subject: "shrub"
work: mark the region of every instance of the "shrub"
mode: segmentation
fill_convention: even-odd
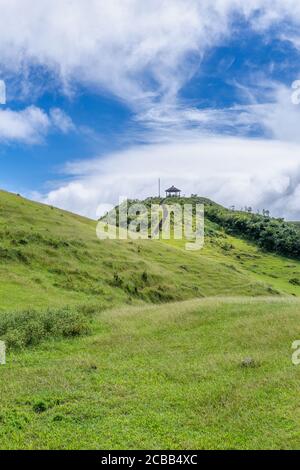
[[[115,287],[122,287],[123,283],[123,281],[121,277],[120,277],[118,273],[114,273],[114,279],[112,285]]]
[[[33,411],[38,414],[44,413],[47,409],[48,408],[46,403],[43,401],[37,401],[33,406]]]
[[[300,280],[297,278],[292,278],[294,279],[290,279],[289,282],[291,284],[296,286],[300,286]]]
[[[8,313],[0,315],[0,338],[6,342],[7,347],[17,349],[36,345],[49,338],[62,338],[73,337],[87,334],[90,329],[90,322],[83,310],[78,310],[66,307],[61,309],[49,309],[43,312],[32,310],[21,312]]]

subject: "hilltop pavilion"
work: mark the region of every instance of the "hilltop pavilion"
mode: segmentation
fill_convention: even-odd
[[[181,193],[181,190],[176,188],[177,187],[173,186],[171,187],[165,191],[166,193],[166,197],[180,197]]]

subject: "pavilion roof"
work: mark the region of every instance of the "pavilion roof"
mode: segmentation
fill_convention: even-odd
[[[182,191],[174,186],[173,186],[171,187],[170,188],[165,191],[167,192],[180,192]]]

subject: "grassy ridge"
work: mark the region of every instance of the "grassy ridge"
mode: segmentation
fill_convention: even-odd
[[[142,202],[146,208],[141,214],[144,221],[150,223],[149,210],[152,204],[180,204],[205,204],[205,246],[201,251],[193,253],[193,258],[200,262],[207,258],[214,262],[218,261],[220,268],[224,266],[239,273],[242,273],[268,285],[267,289],[269,294],[287,293],[297,297],[300,293],[300,262],[298,258],[298,249],[300,245],[300,236],[294,224],[285,222],[281,220],[257,214],[228,210],[206,198],[196,196],[189,198],[168,198],[164,199],[150,198]],[[162,240],[168,245],[183,250],[187,240],[178,241],[171,238],[171,240]],[[128,207],[141,203],[141,201],[128,201]],[[128,224],[136,218],[132,212],[128,218]],[[218,283],[215,284],[215,291],[219,296],[218,287]],[[224,281],[224,276],[220,271],[220,278]],[[279,253],[286,252],[287,257]],[[244,295],[244,291],[240,291],[240,295]]]
[[[143,205],[149,208],[153,204],[162,205],[182,205],[189,204],[194,207],[194,215],[196,203],[205,205],[206,227],[206,235],[208,236],[215,230],[211,230],[214,225],[208,223],[208,221],[215,223],[219,228],[223,228],[227,234],[234,235],[253,242],[259,247],[266,251],[300,260],[300,234],[297,224],[284,221],[284,219],[271,217],[268,211],[263,210],[263,214],[252,212],[252,208],[248,208],[244,211],[238,211],[234,209],[227,209],[206,198],[195,196],[190,197],[171,197],[163,199],[159,198],[149,198],[143,201]],[[133,204],[140,202],[138,201],[129,201],[129,207]],[[135,219],[134,214],[130,214],[128,220]],[[147,211],[141,213],[147,217]]]
[[[222,263],[203,251],[196,257],[177,246],[168,246],[164,243],[149,241],[137,242],[101,241],[97,239],[95,231],[96,222],[56,209],[28,201],[20,197],[0,191],[0,309],[4,311],[8,309],[16,310],[28,308],[63,307],[67,305],[76,306],[82,304],[97,303],[101,309],[126,303],[178,301],[196,297],[216,295],[270,295],[274,289],[270,278],[258,278],[249,270],[241,265],[236,269],[225,255]],[[216,254],[224,252],[223,248],[215,243]],[[226,243],[226,237],[222,233],[222,243]],[[299,287],[293,287],[294,292],[300,291]],[[207,243],[215,238],[208,237]]]

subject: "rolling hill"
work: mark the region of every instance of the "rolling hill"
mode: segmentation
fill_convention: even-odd
[[[217,260],[207,252],[195,257],[179,248],[158,242],[145,241],[137,242],[101,241],[96,238],[96,222],[60,210],[25,200],[17,195],[0,192],[0,231],[1,235],[0,256],[0,277],[1,309],[23,309],[27,307],[39,307],[96,302],[106,307],[128,302],[143,301],[171,301],[211,295],[259,295],[268,294],[271,285],[260,281],[250,270],[235,269],[226,255],[222,256],[222,246],[218,249],[221,259]],[[147,273],[147,283],[143,279],[143,274]],[[219,282],[221,276],[225,281]]]
[[[205,248],[198,252],[186,252],[181,240],[150,240],[138,241],[97,240],[96,222],[61,210],[36,203],[3,191],[0,195],[0,336],[8,345],[7,365],[0,367],[0,388],[2,400],[0,407],[0,448],[59,448],[115,448],[295,448],[300,447],[298,401],[299,369],[291,363],[291,343],[299,337],[300,263],[298,259],[268,252],[252,239],[238,235],[211,217],[207,219]],[[205,199],[208,210],[224,209]]]
[[[98,240],[96,236],[96,222],[64,211],[26,200],[17,195],[0,192],[0,277],[1,309],[23,309],[29,307],[38,307],[95,303],[100,306],[109,307],[122,303],[178,301],[192,298],[219,295],[265,295],[285,293],[299,295],[300,287],[291,280],[300,278],[300,264],[298,260],[292,260],[261,251],[258,247],[240,238],[227,235],[221,227],[208,220],[205,249],[196,253],[186,252],[183,248],[183,242],[171,241],[130,241]]]

